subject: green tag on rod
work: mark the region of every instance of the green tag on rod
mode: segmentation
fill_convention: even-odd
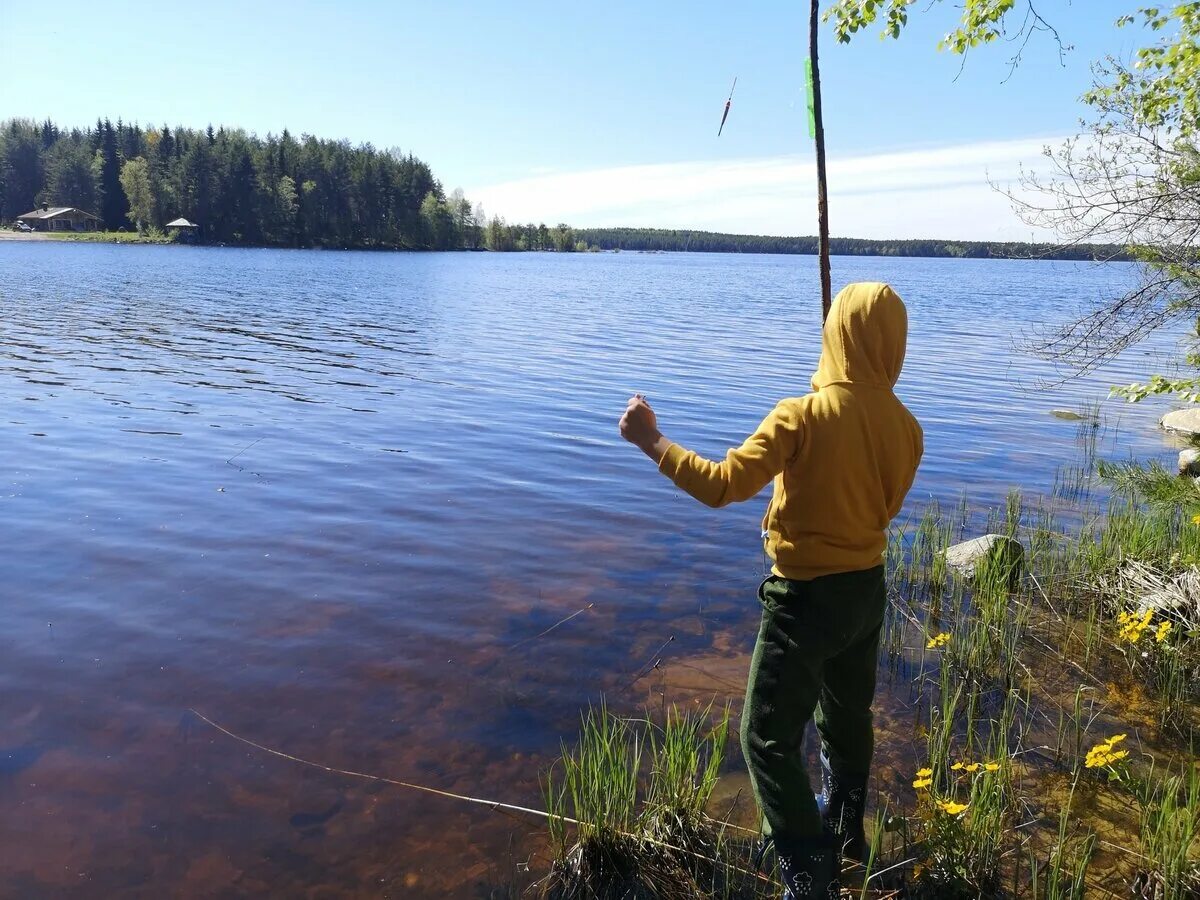
[[[814,85],[812,63],[811,58],[806,59],[805,68],[807,95],[808,123],[808,130],[810,139],[815,139],[816,135],[815,108]]]

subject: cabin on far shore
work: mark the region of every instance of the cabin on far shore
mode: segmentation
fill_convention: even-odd
[[[52,207],[44,205],[41,209],[37,209],[17,217],[17,222],[24,222],[36,231],[95,231],[99,229],[100,219],[96,216],[81,209],[70,207]]]
[[[194,241],[197,237],[199,232],[199,225],[184,218],[184,216],[167,223],[164,227],[167,231],[175,235],[177,240],[184,242]]]

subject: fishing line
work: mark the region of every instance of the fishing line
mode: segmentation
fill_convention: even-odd
[[[675,636],[673,634],[665,641],[652,653],[647,662],[637,669],[634,676],[627,687],[630,687],[650,672],[654,670],[662,660],[659,656],[662,650],[675,640]]]
[[[541,638],[548,634],[557,628],[585,612],[592,609],[595,605],[594,602],[588,604],[584,607],[569,615],[538,634],[523,639],[509,646],[506,652],[511,651],[524,644]]]
[[[192,707],[189,712],[211,727],[232,739],[267,754],[332,774],[372,781],[413,790],[442,797],[485,806],[495,811],[506,811],[522,813],[577,826],[597,827],[577,819],[541,810],[497,801],[473,797],[387,777],[329,766],[271,748],[237,734],[205,716]],[[774,883],[762,873],[748,871],[732,864],[646,836],[619,832],[622,836],[693,857],[769,883]],[[713,822],[717,825],[751,833],[749,829],[723,822]]]

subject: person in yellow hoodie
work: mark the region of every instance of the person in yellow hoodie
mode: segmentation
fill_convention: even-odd
[[[881,630],[886,603],[883,561],[889,524],[899,512],[912,483],[924,449],[921,427],[893,392],[905,358],[908,316],[900,297],[885,283],[858,283],[847,286],[835,298],[823,330],[821,358],[808,395],[781,400],[753,434],[719,463],[707,460],[664,437],[649,403],[639,394],[631,399],[619,425],[622,436],[642,449],[678,487],[711,508],[751,499],[773,481],[773,493],[763,521],[763,540],[774,565],[759,589],[762,617],[750,670],[741,726],[742,747],[763,821],[764,847],[773,842],[788,897],[836,896],[842,855],[861,860],[865,851],[863,817],[874,742],[871,710]],[[803,758],[803,735],[813,715],[821,739],[822,791],[814,797]]]

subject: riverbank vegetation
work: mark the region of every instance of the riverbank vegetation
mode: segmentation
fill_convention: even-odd
[[[136,231],[55,232],[50,232],[45,235],[48,239],[82,243],[156,244],[169,244],[174,242],[174,238],[156,228],[149,228],[140,234]]]

